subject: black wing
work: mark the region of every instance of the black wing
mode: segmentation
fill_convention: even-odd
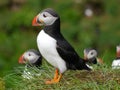
[[[75,69],[73,70],[77,69],[81,69],[79,70],[83,69],[87,68],[87,67],[83,59],[80,58],[74,49],[75,48],[71,48],[73,47],[63,38],[62,40],[60,39],[61,40],[57,40],[57,50],[59,54],[62,58],[63,59],[66,61],[67,68],[70,69]]]

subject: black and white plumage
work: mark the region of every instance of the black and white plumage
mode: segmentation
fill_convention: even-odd
[[[23,64],[24,62],[24,64],[27,63],[27,65],[30,65],[28,66],[32,65],[38,67],[42,64],[42,57],[40,53],[41,52],[36,51],[38,50],[31,49],[27,51],[22,54],[19,59],[19,63]]]
[[[120,69],[120,45],[116,46],[116,59],[113,60],[112,65],[112,69]]]
[[[98,53],[97,50],[91,48],[87,48],[85,49],[84,50],[84,59],[87,63],[92,64],[103,64],[103,60],[97,57]]]
[[[37,67],[39,70],[40,65],[41,67],[42,61],[42,57],[40,53],[36,50],[32,49],[31,49],[27,51],[22,54],[19,59],[19,63],[22,64],[26,64],[25,67],[25,68],[22,75],[23,78],[30,79],[34,77],[32,76],[36,76],[37,75],[37,76],[41,74],[37,74],[36,75],[30,72],[29,69],[31,69],[33,67]]]
[[[95,49],[87,48],[88,49],[84,49],[84,58],[86,61],[86,62],[94,64],[97,64],[97,58],[96,60],[97,56],[97,51]]]
[[[57,74],[58,79],[57,77],[56,79],[54,75],[54,79],[47,83],[54,83],[59,82],[60,79],[62,75],[65,71],[69,69],[76,70],[82,70],[82,69],[86,70],[90,70],[90,68],[86,65],[84,60],[78,56],[78,55],[75,51],[73,47],[67,42],[63,36],[60,31],[60,18],[58,14],[52,9],[49,8],[44,10],[34,18],[32,25],[35,26],[41,26],[43,25],[44,27],[39,33],[37,37],[37,43],[39,50],[44,58],[53,66],[56,68],[56,72],[58,72],[58,69],[60,73],[60,77],[59,78]]]

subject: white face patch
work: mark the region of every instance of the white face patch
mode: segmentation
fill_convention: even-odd
[[[87,58],[90,59],[97,57],[97,52],[95,50],[91,50],[87,55]]]
[[[23,56],[25,60],[31,64],[35,63],[38,59],[40,56],[39,56],[32,52],[25,52]]]
[[[43,21],[45,25],[45,26],[52,25],[56,20],[58,18],[53,16],[47,12],[44,12],[40,13],[37,17],[37,18],[39,21]]]

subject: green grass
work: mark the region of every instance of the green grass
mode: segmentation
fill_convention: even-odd
[[[5,88],[5,84],[4,80],[0,78],[0,90],[4,90]]]
[[[21,66],[19,67],[14,69],[14,71],[7,75],[3,77],[3,79],[5,83],[6,90],[66,90],[64,89],[69,90],[120,90],[120,70],[113,70],[105,65],[99,66],[93,66],[94,68],[94,70],[89,72],[90,71],[83,71],[75,70],[77,71],[70,70],[66,71],[63,76],[63,77],[59,83],[51,85],[47,85],[46,86],[45,81],[53,78],[54,72],[54,68],[49,65],[45,62],[44,62],[42,67],[40,67],[40,70],[34,67],[29,70],[32,73],[40,74],[40,76],[34,76],[34,78],[27,80],[29,79],[23,79],[21,75],[24,69],[25,68]]]

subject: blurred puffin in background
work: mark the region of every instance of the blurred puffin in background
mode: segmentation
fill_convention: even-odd
[[[20,56],[19,61],[20,64],[25,64],[26,62],[28,66],[34,66],[39,67],[42,63],[42,57],[40,53],[39,52],[39,51],[32,49],[31,49],[27,51],[22,54],[22,56]]]
[[[120,45],[116,46],[116,59],[113,60],[112,65],[112,69],[120,69]]]
[[[40,53],[40,52],[34,49],[31,49],[23,53],[20,57],[18,62],[21,64],[26,64],[25,67],[23,74],[22,73],[23,78],[31,79],[33,75],[33,74],[30,73],[28,69],[32,67],[36,67],[39,68],[42,64],[42,57]]]
[[[50,8],[48,8],[44,10],[35,17],[34,18],[32,24],[34,26],[44,26],[42,30],[39,33],[37,37],[37,45],[41,54],[50,64],[56,68],[54,78],[51,80],[46,81],[46,84],[51,84],[58,83],[62,77],[63,73],[67,70],[69,69],[76,70],[91,70],[86,64],[84,60],[81,58],[79,56],[71,45],[67,42],[63,36],[60,31],[60,18],[58,14],[52,9]]]
[[[98,65],[103,64],[103,60],[97,57],[98,54],[96,50],[91,48],[87,48],[85,49],[84,50],[84,60],[89,64],[100,64]]]

